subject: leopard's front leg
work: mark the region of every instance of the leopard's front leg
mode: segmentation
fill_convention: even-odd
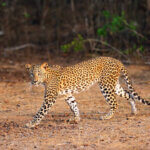
[[[48,112],[52,106],[56,101],[57,94],[56,90],[52,89],[50,89],[45,92],[44,101],[40,109],[37,113],[33,118],[33,120],[25,125],[26,127],[31,128],[32,128],[39,124],[44,117]]]
[[[68,104],[69,105],[71,110],[74,114],[74,119],[69,119],[70,123],[78,123],[80,120],[80,116],[79,109],[78,109],[76,101],[74,96],[70,95],[66,98],[67,105]]]

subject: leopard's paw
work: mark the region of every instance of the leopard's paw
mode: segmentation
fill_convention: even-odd
[[[31,122],[28,123],[24,125],[26,126],[24,127],[29,128],[34,128],[36,125]]]
[[[78,124],[80,121],[81,120],[80,117],[74,117],[72,120],[72,118],[66,121],[69,122],[71,124]]]

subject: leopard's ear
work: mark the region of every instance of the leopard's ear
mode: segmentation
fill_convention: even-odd
[[[44,69],[48,68],[48,64],[49,63],[45,62],[41,65],[41,68],[45,68]]]
[[[27,70],[31,69],[32,65],[30,64],[26,64],[25,67]]]

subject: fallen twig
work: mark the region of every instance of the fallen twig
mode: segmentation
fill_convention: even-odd
[[[137,83],[139,84],[149,84],[150,82],[150,80],[146,81],[143,81]]]
[[[14,51],[26,48],[27,47],[37,47],[37,46],[33,44],[27,43],[28,44],[24,44],[19,46],[8,48],[4,48],[5,53],[6,52],[10,51]]]

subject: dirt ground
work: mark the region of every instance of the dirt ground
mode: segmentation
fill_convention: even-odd
[[[150,107],[137,102],[138,114],[135,116],[131,115],[131,107],[125,99],[117,97],[119,104],[119,108],[112,119],[103,121],[99,120],[100,116],[107,112],[109,108],[104,99],[97,85],[95,85],[87,91],[81,93],[75,96],[77,100],[81,115],[82,121],[78,124],[71,124],[66,121],[73,116],[68,106],[63,99],[63,97],[59,97],[49,113],[41,123],[40,125],[33,129],[24,128],[24,125],[32,119],[33,115],[37,112],[43,101],[43,87],[31,87],[29,83],[29,78],[24,68],[24,64],[14,64],[11,62],[4,65],[0,64],[0,75],[1,73],[0,82],[0,150],[30,150],[34,149],[41,150],[85,150],[102,150],[100,149],[109,150],[150,150]],[[132,66],[127,67],[135,88],[138,93],[144,98],[150,101],[150,66]]]

